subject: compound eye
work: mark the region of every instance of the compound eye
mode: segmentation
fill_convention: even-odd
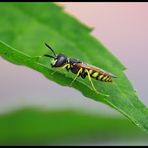
[[[67,63],[67,57],[65,55],[61,54],[60,54],[54,59],[53,60],[51,63],[52,67],[61,67]]]
[[[65,57],[60,57],[59,59],[58,57],[56,64],[54,64],[58,67],[59,67],[63,66],[66,62],[67,61]]]

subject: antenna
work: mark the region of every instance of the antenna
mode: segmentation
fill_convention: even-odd
[[[53,53],[56,58],[56,55],[53,49],[46,43],[45,42],[46,47],[48,47]],[[51,57],[51,56],[50,55],[50,57]]]
[[[44,56],[52,58],[56,58],[52,56],[50,56],[52,55],[45,54]]]

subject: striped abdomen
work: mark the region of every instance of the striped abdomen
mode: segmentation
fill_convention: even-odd
[[[97,80],[99,80],[105,82],[112,82],[112,77],[115,78],[116,78],[116,76],[100,68],[92,66],[87,64],[81,63],[76,63],[69,65],[70,66],[65,68],[68,70],[71,70],[72,73],[77,74],[81,68],[83,70],[79,73],[79,77],[80,75],[84,80],[87,75],[88,77],[88,72],[90,76],[91,77]]]
[[[112,80],[111,76],[107,74],[102,72],[103,71],[97,71],[90,69],[88,69],[90,76],[95,79],[98,80],[106,82],[112,82]]]

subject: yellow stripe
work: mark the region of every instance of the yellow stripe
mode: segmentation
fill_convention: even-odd
[[[109,77],[105,80],[108,81],[109,81],[110,77]]]
[[[105,75],[100,75],[99,78],[100,79]]]
[[[68,64],[68,70],[70,68],[70,64]]]
[[[102,80],[103,80],[104,82],[107,77],[106,75]]]
[[[110,77],[109,81],[111,82],[112,80]]]
[[[92,76],[96,78],[98,76],[98,72],[95,72],[95,74],[94,72]]]
[[[94,70],[89,70],[89,74],[91,75],[93,71]]]

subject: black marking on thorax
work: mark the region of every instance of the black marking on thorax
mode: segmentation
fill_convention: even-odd
[[[80,68],[75,65],[77,63],[83,63],[78,59],[74,58],[70,58],[69,60],[70,68],[68,69],[70,69],[72,73],[77,74],[80,69]]]
[[[75,74],[77,74],[80,69],[80,68],[74,65],[71,65],[70,68],[71,72]]]
[[[81,63],[83,62],[78,59],[74,58],[70,58],[69,60],[69,64],[73,65],[73,64],[77,63]]]

